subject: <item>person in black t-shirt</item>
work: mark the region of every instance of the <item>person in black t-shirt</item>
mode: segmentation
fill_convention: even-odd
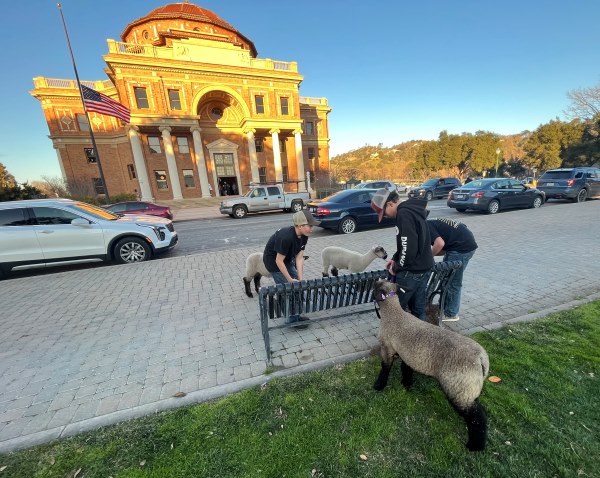
[[[443,261],[457,261],[462,263],[462,268],[457,270],[452,279],[447,286],[447,293],[443,311],[445,317],[442,321],[459,321],[458,313],[460,308],[460,304],[463,275],[469,261],[473,256],[478,246],[472,233],[465,224],[448,218],[442,217],[433,219],[427,220],[433,256],[444,256]]]
[[[304,252],[309,236],[313,232],[313,226],[320,224],[308,211],[302,210],[292,216],[294,226],[282,228],[276,231],[270,238],[265,247],[263,255],[263,261],[266,268],[272,275],[274,281],[278,284],[292,283],[303,280],[304,264]],[[305,322],[310,319],[297,315],[293,315],[288,318],[288,323]],[[299,324],[296,328],[305,328],[308,324]]]

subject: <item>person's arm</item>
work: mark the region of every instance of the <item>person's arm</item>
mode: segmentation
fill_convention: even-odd
[[[285,258],[284,254],[277,253],[275,261],[276,264],[281,273],[283,274],[289,284],[295,281],[290,275],[284,262]]]
[[[441,256],[445,255],[445,251],[443,250],[445,246],[445,242],[440,235],[434,241],[431,247],[432,251],[432,255],[437,256]]]
[[[299,281],[303,280],[304,255],[305,251],[301,250],[295,258],[295,263]]]

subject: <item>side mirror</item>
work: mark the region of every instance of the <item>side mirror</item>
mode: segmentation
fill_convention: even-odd
[[[87,220],[82,218],[76,218],[71,221],[72,226],[73,225],[80,226],[89,226],[90,224],[91,223]]]

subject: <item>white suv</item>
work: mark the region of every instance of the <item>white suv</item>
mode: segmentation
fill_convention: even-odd
[[[0,276],[16,270],[107,260],[114,260],[119,263],[141,262],[150,259],[153,255],[170,250],[177,243],[178,237],[170,220],[154,216],[120,216],[101,208],[86,203],[63,199],[42,199],[5,202],[0,202]]]

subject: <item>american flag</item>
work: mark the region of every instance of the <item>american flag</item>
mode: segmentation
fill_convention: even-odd
[[[126,107],[107,96],[83,85],[81,85],[83,96],[83,101],[87,110],[119,118],[128,124],[130,121],[130,110]]]

